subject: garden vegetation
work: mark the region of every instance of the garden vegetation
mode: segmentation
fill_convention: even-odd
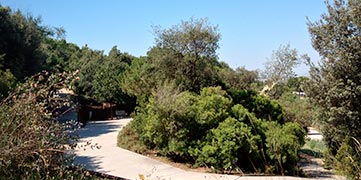
[[[168,28],[154,27],[155,43],[143,57],[135,57],[114,47],[107,54],[100,50],[94,50],[87,46],[80,47],[65,40],[65,29],[43,26],[40,19],[0,5],[0,123],[0,178],[51,179],[55,177],[74,178],[85,178],[84,172],[71,166],[72,158],[64,152],[76,146],[76,140],[66,127],[57,122],[58,111],[62,106],[70,104],[65,99],[58,96],[58,89],[65,86],[73,90],[77,95],[80,103],[94,103],[110,102],[134,111],[132,115],[133,121],[119,133],[118,145],[140,153],[150,151],[169,158],[174,161],[210,168],[217,172],[230,172],[268,174],[297,175],[301,173],[297,164],[300,150],[305,142],[306,127],[312,125],[320,128],[324,136],[327,152],[324,156],[329,167],[334,167],[337,171],[351,179],[361,179],[360,83],[361,33],[361,0],[356,0],[326,2],[327,11],[319,21],[308,22],[312,45],[322,58],[319,64],[314,65],[307,55],[301,55],[288,44],[280,46],[266,63],[265,72],[251,71],[243,67],[233,69],[219,59],[217,55],[221,35],[217,26],[213,25],[206,19],[193,18]],[[306,60],[310,68],[310,77],[297,77],[292,69]]]

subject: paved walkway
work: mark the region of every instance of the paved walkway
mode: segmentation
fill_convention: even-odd
[[[186,171],[158,161],[136,153],[123,149],[116,146],[117,135],[122,126],[128,123],[132,119],[123,119],[119,120],[115,120],[90,122],[83,128],[79,129],[78,133],[81,137],[80,142],[84,147],[75,151],[76,155],[75,163],[84,165],[86,169],[111,175],[129,179],[140,179],[140,175],[143,175],[147,179],[170,179],[174,180],[189,179],[195,180],[200,179],[235,180],[235,179],[246,180],[254,180],[258,179],[263,180],[291,180],[310,179],[306,178],[273,176],[239,176],[192,172]],[[91,142],[91,145],[85,146],[87,142]],[[321,178],[324,179],[331,179],[329,178]]]
[[[311,139],[312,140],[317,140],[321,141],[323,138],[323,137],[320,132],[316,129],[312,127],[308,127],[308,133],[307,137]]]

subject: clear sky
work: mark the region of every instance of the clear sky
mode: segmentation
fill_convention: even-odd
[[[152,30],[152,25],[159,25],[163,28],[168,28],[192,17],[197,18],[207,18],[212,25],[218,25],[222,37],[218,51],[219,59],[226,62],[233,68],[244,66],[249,70],[263,69],[265,61],[271,56],[272,50],[276,50],[280,45],[290,43],[291,47],[298,49],[299,53],[307,53],[315,61],[319,59],[318,54],[313,50],[307,28],[307,17],[312,21],[320,19],[320,15],[327,11],[323,0],[193,0],[66,0],[0,0],[2,6],[9,6],[13,9],[19,9],[24,13],[29,13],[35,16],[41,16],[44,25],[66,28],[66,40],[82,46],[86,44],[93,49],[103,50],[107,53],[115,44],[123,52],[127,52],[136,56],[144,55],[154,43],[154,37]],[[308,70],[302,66],[295,71],[300,75],[306,75]]]

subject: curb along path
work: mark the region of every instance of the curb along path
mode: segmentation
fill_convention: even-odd
[[[117,147],[117,136],[120,129],[128,123],[132,119],[128,118],[126,119],[90,122],[83,128],[77,131],[80,137],[79,145],[84,147],[75,150],[76,157],[75,162],[76,164],[83,165],[86,169],[97,172],[103,173],[114,176],[130,179],[139,179],[140,174],[144,175],[145,179],[170,179],[174,180],[189,179],[195,180],[200,179],[216,179],[218,180],[223,179],[230,180],[241,179],[239,180],[247,179],[254,180],[258,179],[265,180],[290,180],[311,179],[309,178],[303,178],[283,176],[240,176],[216,174],[209,173],[191,172],[183,170],[136,153]],[[89,141],[92,145],[85,146]]]

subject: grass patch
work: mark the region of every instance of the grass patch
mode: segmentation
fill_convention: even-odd
[[[134,152],[142,154],[146,153],[148,151],[145,145],[141,143],[140,139],[139,141],[139,136],[137,132],[131,127],[131,122],[130,122],[118,133],[117,142],[117,146]]]
[[[323,141],[317,140],[306,140],[306,141],[305,145],[301,148],[301,152],[306,154],[317,158],[321,158],[324,157],[324,153],[326,152],[327,148]]]

